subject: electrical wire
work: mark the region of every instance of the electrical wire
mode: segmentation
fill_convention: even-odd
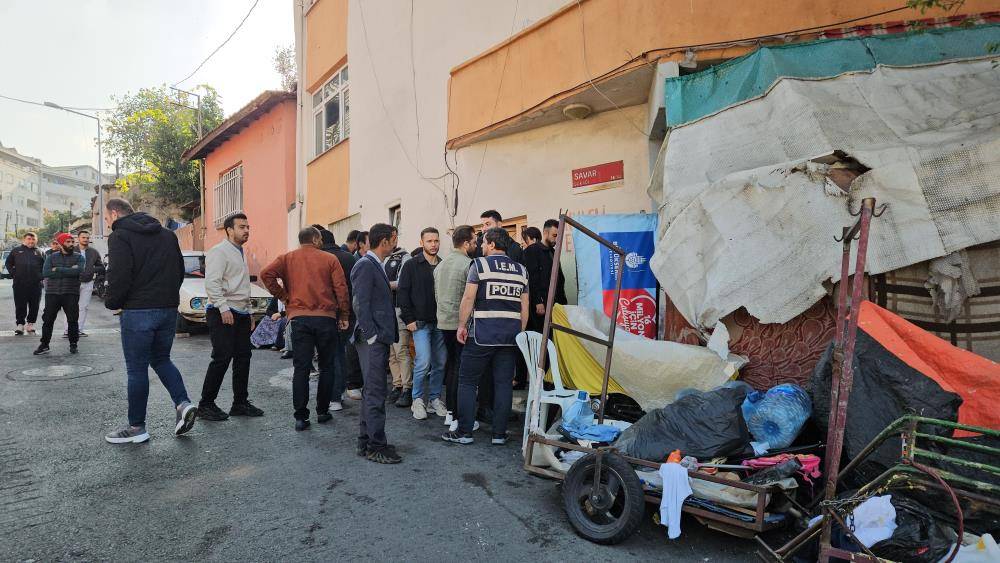
[[[186,81],[199,71],[210,59],[230,41],[241,28],[257,6],[260,0],[255,0],[246,14],[236,27],[222,43],[218,46],[190,73],[182,79],[172,84],[173,87]]]

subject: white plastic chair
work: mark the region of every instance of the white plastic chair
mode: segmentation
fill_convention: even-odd
[[[542,337],[540,333],[532,331],[523,331],[516,336],[516,342],[525,360],[528,370],[530,381],[522,441],[522,453],[526,451],[526,447],[530,422],[530,414],[533,407],[533,397],[538,397],[541,404],[539,423],[538,427],[544,431],[548,426],[548,411],[550,406],[559,406],[562,413],[566,413],[571,405],[576,401],[577,392],[573,390],[567,390],[563,385],[559,368],[555,345],[552,341],[547,341],[547,354],[552,376],[553,390],[538,389],[537,396],[533,388],[540,356]]]

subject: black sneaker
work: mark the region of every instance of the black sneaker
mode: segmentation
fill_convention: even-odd
[[[295,425],[295,431],[303,431],[309,428],[310,424],[309,420],[296,420]]]
[[[358,439],[356,446],[356,454],[361,457],[366,457],[368,452],[367,451],[367,441]]]
[[[78,334],[79,337],[87,337],[90,335],[82,331],[79,331]]]
[[[69,352],[72,354],[77,354],[78,352],[78,345],[75,343],[71,343],[69,347]]]
[[[412,394],[410,389],[403,388],[399,397],[394,403],[396,407],[403,408],[408,408],[412,406]]]
[[[465,433],[459,431],[455,431],[453,432],[448,432],[442,435],[442,440],[465,445],[474,443],[473,435]]]
[[[292,351],[286,351],[281,354],[280,359],[292,359],[293,355]]]
[[[317,418],[317,423],[326,423],[333,419],[331,412],[324,412],[322,413],[318,413]]]
[[[396,451],[394,447],[390,445],[385,446],[368,452],[366,457],[370,461],[382,464],[397,464],[403,460]]]
[[[36,350],[34,350],[33,355],[39,355],[48,354],[50,350],[49,346],[46,344],[40,344]]]
[[[250,403],[249,401],[245,403],[234,403],[229,412],[229,416],[236,416],[259,417],[264,415],[263,411]]]
[[[402,392],[402,387],[394,387],[390,392],[386,401],[394,403],[398,400]]]
[[[213,402],[209,403],[201,403],[198,408],[198,414],[201,419],[208,421],[225,421],[230,417]]]

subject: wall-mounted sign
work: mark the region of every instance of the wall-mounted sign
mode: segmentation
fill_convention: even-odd
[[[607,163],[572,170],[572,190],[574,194],[583,193],[622,187],[624,182],[623,161]]]

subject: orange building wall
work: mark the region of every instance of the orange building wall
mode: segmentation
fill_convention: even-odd
[[[906,4],[900,0],[842,0],[835,2],[817,2],[813,0],[721,0],[712,2],[683,0],[582,0],[583,18],[576,2],[569,2],[567,6],[497,46],[452,69],[450,80],[447,136],[450,141],[516,115],[608,72],[642,53],[658,49],[732,41],[821,26],[840,27],[954,15],[938,9],[921,14],[918,10],[907,9],[839,25],[834,24],[898,8]],[[971,14],[999,10],[998,0],[966,0],[960,9],[960,13]],[[752,45],[698,53],[698,59],[731,58],[745,53]],[[683,49],[668,51],[656,55],[678,60],[683,57]],[[586,68],[584,64],[584,37],[586,41]]]
[[[350,168],[349,159],[349,150],[350,138],[332,148],[307,164],[307,185],[306,223],[326,225],[346,217],[348,212]]]
[[[223,240],[225,236],[224,230],[214,228],[215,208],[214,188],[221,174],[238,164],[243,164],[244,211],[251,226],[251,236],[244,250],[251,274],[255,275],[278,255],[287,251],[288,210],[294,199],[294,176],[296,108],[293,99],[279,104],[214,150],[206,159],[206,215],[207,228],[204,244],[206,250]]]
[[[348,0],[318,0],[306,14],[306,49],[304,78],[306,90],[312,94],[347,59],[347,34]]]

